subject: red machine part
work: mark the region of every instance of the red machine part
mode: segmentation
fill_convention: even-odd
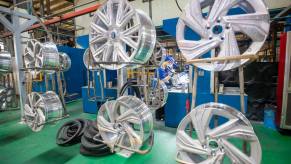
[[[287,33],[282,33],[280,37],[280,54],[279,58],[278,73],[278,79],[277,96],[277,105],[276,120],[276,124],[279,128],[280,127],[281,121],[282,108],[283,94],[284,83],[285,65],[286,54],[287,40]]]

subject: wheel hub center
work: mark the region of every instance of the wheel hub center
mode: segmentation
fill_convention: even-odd
[[[109,32],[109,36],[108,36],[111,40],[115,41],[119,38],[119,34],[118,30],[114,29]]]
[[[212,27],[212,33],[216,35],[217,35],[221,34],[224,30],[223,26],[221,25],[216,25]]]
[[[211,140],[210,142],[209,140],[208,147],[213,150],[217,150],[219,147],[219,145],[217,141],[213,140]]]

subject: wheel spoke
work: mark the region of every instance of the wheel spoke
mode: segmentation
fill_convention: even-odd
[[[115,128],[114,130],[114,126],[113,128],[114,124],[109,122],[102,117],[100,116],[96,117],[98,118],[98,128],[100,131],[104,131],[110,133],[118,134],[118,132]]]
[[[213,23],[219,19],[220,17],[225,16],[232,7],[241,1],[242,0],[215,0],[214,4],[213,5],[209,14],[208,21],[211,23]]]
[[[185,56],[188,60],[195,59],[200,57],[206,53],[210,51],[214,48],[218,47],[222,41],[218,39],[213,39],[211,40],[192,41],[186,40],[180,41],[178,41],[178,44],[181,50]]]
[[[239,48],[237,42],[235,35],[232,29],[227,29],[225,33],[225,36],[223,42],[220,47],[222,47],[221,48],[220,52],[218,56],[220,57],[233,56],[239,56],[240,54]],[[220,62],[215,62],[215,69],[218,70],[223,70],[226,65],[228,62],[226,61],[222,63]],[[240,61],[237,60],[230,63],[229,64],[235,65],[239,65]]]
[[[110,22],[109,18],[101,11],[103,10],[99,10],[98,12],[97,10],[97,14],[101,21],[108,27],[109,27],[111,23]]]
[[[239,138],[250,141],[254,141],[257,139],[255,134],[252,128],[247,126],[241,125],[239,125],[239,120],[231,120],[226,123],[214,129],[209,131],[208,134],[210,136],[213,138],[217,138],[219,137],[227,139],[228,138]]]
[[[93,51],[93,57],[96,58],[99,56],[101,55],[99,54],[101,54],[105,51],[108,46],[105,44],[104,44],[98,48],[94,53]]]
[[[135,124],[139,124],[140,123],[140,119],[130,110],[128,110],[126,111],[119,116],[117,117],[116,122],[122,122],[127,121]]]
[[[200,36],[204,38],[208,38],[207,30],[206,27],[207,25],[205,20],[202,16],[201,6],[200,5],[200,1],[196,0],[192,0],[189,5],[186,6],[185,11],[181,17],[185,24],[189,27],[195,32],[199,34]]]
[[[32,110],[28,104],[25,104],[24,108],[25,112],[26,117],[27,116],[34,117],[35,116]]]
[[[121,26],[119,27],[124,27],[133,17],[135,14],[135,13],[134,9],[128,6],[126,6],[126,8],[124,10],[123,15],[119,21],[118,21],[117,25]]]
[[[110,101],[104,104],[107,114],[109,118],[110,122],[114,122],[115,120],[113,112],[112,108],[113,109],[114,109],[115,103],[116,102]]]
[[[222,140],[222,143],[226,154],[232,161],[232,163],[237,163],[252,164],[256,163],[256,161],[245,154],[240,150],[232,144],[226,140]]]
[[[106,41],[108,39],[102,35],[97,35],[89,41],[91,42],[89,43],[94,44],[102,41]]]
[[[207,151],[205,148],[204,150],[201,144],[198,140],[194,140],[188,135],[183,131],[178,131],[177,136],[177,141],[179,145],[180,148],[184,151],[196,154],[203,155],[210,155]]]
[[[219,54],[220,57],[231,56],[236,56],[240,55],[240,53],[236,38],[234,33],[232,29],[230,29],[225,32],[225,37],[221,47],[221,50]]]
[[[136,133],[137,132],[133,130],[132,127],[128,126],[130,125],[124,124],[123,125],[124,129],[127,134],[128,134],[130,142],[132,147],[136,148],[136,146],[138,146],[142,145],[143,142],[141,137]]]
[[[123,45],[122,45],[119,43],[115,45],[115,51],[119,53],[117,53],[118,55],[118,60],[125,62],[130,62],[130,58],[127,53],[126,53],[124,48]]]
[[[137,50],[138,46],[138,43],[133,40],[130,36],[122,36],[121,39],[123,42],[135,50]]]
[[[116,18],[116,23],[117,25],[120,24],[121,20],[123,19],[124,13],[125,10],[123,9],[125,9],[124,5],[124,3],[125,5],[124,0],[120,0],[118,7]]]
[[[206,142],[205,138],[206,138],[205,134],[207,129],[209,129],[210,119],[211,121],[212,115],[212,110],[207,110],[207,109],[203,111],[204,112],[198,111],[194,112],[190,115],[196,131],[198,138],[201,143],[205,143]]]
[[[98,34],[101,34],[104,38],[104,33],[105,35],[107,31],[102,27],[94,23],[91,23],[91,28],[95,30],[94,31]]]
[[[132,26],[124,31],[122,33],[123,36],[130,37],[134,34],[136,34],[139,30],[141,26],[140,24],[135,24],[137,25]]]
[[[106,44],[106,47],[105,47],[103,52],[102,61],[106,61],[104,62],[109,61],[116,62],[118,61],[114,60],[114,56],[112,55],[114,55],[114,51],[113,46],[111,43],[108,42],[104,44]]]
[[[264,13],[254,13],[252,14],[245,14],[229,16],[224,16],[223,19],[226,23],[228,23],[232,26],[235,31],[238,31],[243,33],[247,35],[254,41],[259,41],[257,42],[264,41],[266,35],[268,34],[269,30],[269,15]]]
[[[34,105],[35,107],[39,106],[42,101],[42,99],[38,99],[35,103]]]

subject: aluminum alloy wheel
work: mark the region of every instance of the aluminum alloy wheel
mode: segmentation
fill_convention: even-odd
[[[95,70],[100,69],[100,67],[98,63],[97,64],[93,58],[92,53],[91,55],[90,50],[88,47],[84,53],[83,58],[83,62],[85,66],[88,70]]]
[[[47,42],[42,44],[42,49],[41,47],[40,53],[39,53],[36,55],[35,66],[37,68],[43,69],[45,73],[51,74],[55,72],[54,68],[55,69],[59,69],[60,67],[60,58],[59,53],[57,47],[54,43],[50,42]]]
[[[8,104],[12,103],[13,98],[14,94],[14,89],[12,88],[7,88],[6,91],[7,89],[6,96],[6,101]]]
[[[11,73],[12,71],[12,63],[11,54],[8,52],[0,52],[0,72],[3,73]]]
[[[131,6],[127,0],[108,0],[95,14],[91,23],[90,30],[89,38],[90,42],[90,48],[94,58],[95,62],[101,63],[101,67],[112,70],[117,70],[127,65],[124,63],[138,63],[143,64],[147,62],[152,55],[156,40],[156,33],[155,28],[153,24],[150,19],[143,11],[135,9]]]
[[[122,149],[119,145],[126,147],[131,149],[138,150],[142,147],[146,140],[149,138],[153,131],[153,119],[152,114],[150,110],[144,102],[137,98],[133,96],[123,96],[115,100],[106,102],[99,110],[97,118],[97,125],[103,140],[113,151],[117,152],[122,155],[128,156],[132,155],[126,150]]]
[[[60,66],[60,67],[63,72],[67,72],[71,67],[71,60],[68,54],[61,52],[59,52]]]
[[[162,43],[157,42],[155,47],[154,52],[151,58],[150,59],[151,64],[155,65],[156,66],[161,66],[163,62],[164,62],[166,57],[166,53],[167,53],[165,48],[160,44]]]
[[[167,102],[168,96],[168,89],[166,85],[163,81],[159,81],[159,85],[157,85],[157,79],[153,79],[155,80],[152,80],[152,84],[149,89],[148,98],[148,105],[151,110],[157,110],[164,106]]]
[[[32,129],[32,131],[37,132],[41,130],[42,130],[43,127],[45,122],[45,117],[43,112],[42,111],[44,104],[42,97],[40,94],[34,92],[32,93],[27,95],[26,102],[24,108],[24,118],[26,125]]]
[[[193,0],[185,7],[184,11],[177,24],[177,43],[183,55],[188,61],[193,59],[204,58],[206,53],[215,50],[219,50],[217,57],[248,55],[256,54],[262,47],[268,35],[270,26],[268,9],[263,0],[216,0],[212,3],[208,0]],[[250,61],[247,59],[238,61],[203,63],[196,63],[194,65],[205,70],[214,71],[224,71],[236,68]],[[241,33],[244,34],[250,38],[252,42],[248,48],[243,52],[240,51],[236,37],[236,35]],[[187,26],[201,37],[201,39],[193,40],[187,40],[185,37],[185,32]],[[238,7],[244,10],[245,14],[231,15],[227,15],[230,9],[235,7]],[[211,9],[207,17],[202,16],[202,10],[206,9],[209,8]]]
[[[7,93],[5,88],[0,88],[0,111],[5,111],[7,108],[7,102],[6,101],[7,97]]]
[[[27,95],[27,96],[24,108],[24,117],[25,123],[33,130],[31,131],[37,132],[43,129],[44,125],[47,121],[49,121],[60,118],[63,116],[63,107],[61,102],[57,94],[53,92],[50,91],[43,94],[38,94],[40,93],[33,92]]]
[[[258,139],[250,123],[243,114],[232,108],[223,104],[213,103],[210,103],[199,106],[194,109],[183,119],[178,128],[176,136],[177,154],[177,161],[183,163],[198,163],[203,164],[214,163],[216,164],[223,163],[228,159],[232,163],[259,164],[262,156],[261,147]],[[210,125],[216,115],[220,119],[228,120],[223,124],[213,129]],[[238,141],[246,141],[249,145],[250,153],[244,153],[237,145]],[[190,136],[187,131],[190,123],[192,123],[196,131],[197,137]],[[233,144],[233,140],[235,140],[236,145]]]
[[[24,51],[24,64],[25,68],[35,68],[36,56],[38,56],[41,50],[42,45],[41,44],[41,43],[36,40],[33,39],[33,40],[28,41]],[[30,72],[34,75],[36,75],[40,72],[38,71],[32,71]]]

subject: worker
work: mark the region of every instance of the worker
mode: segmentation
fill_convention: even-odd
[[[165,60],[162,64],[157,70],[159,74],[159,79],[163,81],[168,86],[172,86],[171,81],[172,76],[175,74],[175,70],[178,66],[178,65],[172,55],[173,54],[172,51],[169,51],[166,56],[165,59]],[[159,108],[161,109],[156,110],[156,120],[164,120],[165,114],[164,107]]]
[[[170,50],[169,50],[165,58],[165,60],[162,64],[158,69],[159,75],[159,79],[163,81],[167,84],[170,84],[170,80],[171,78],[175,73],[175,69],[178,68],[178,65],[174,58],[173,59],[172,52],[174,51]]]

